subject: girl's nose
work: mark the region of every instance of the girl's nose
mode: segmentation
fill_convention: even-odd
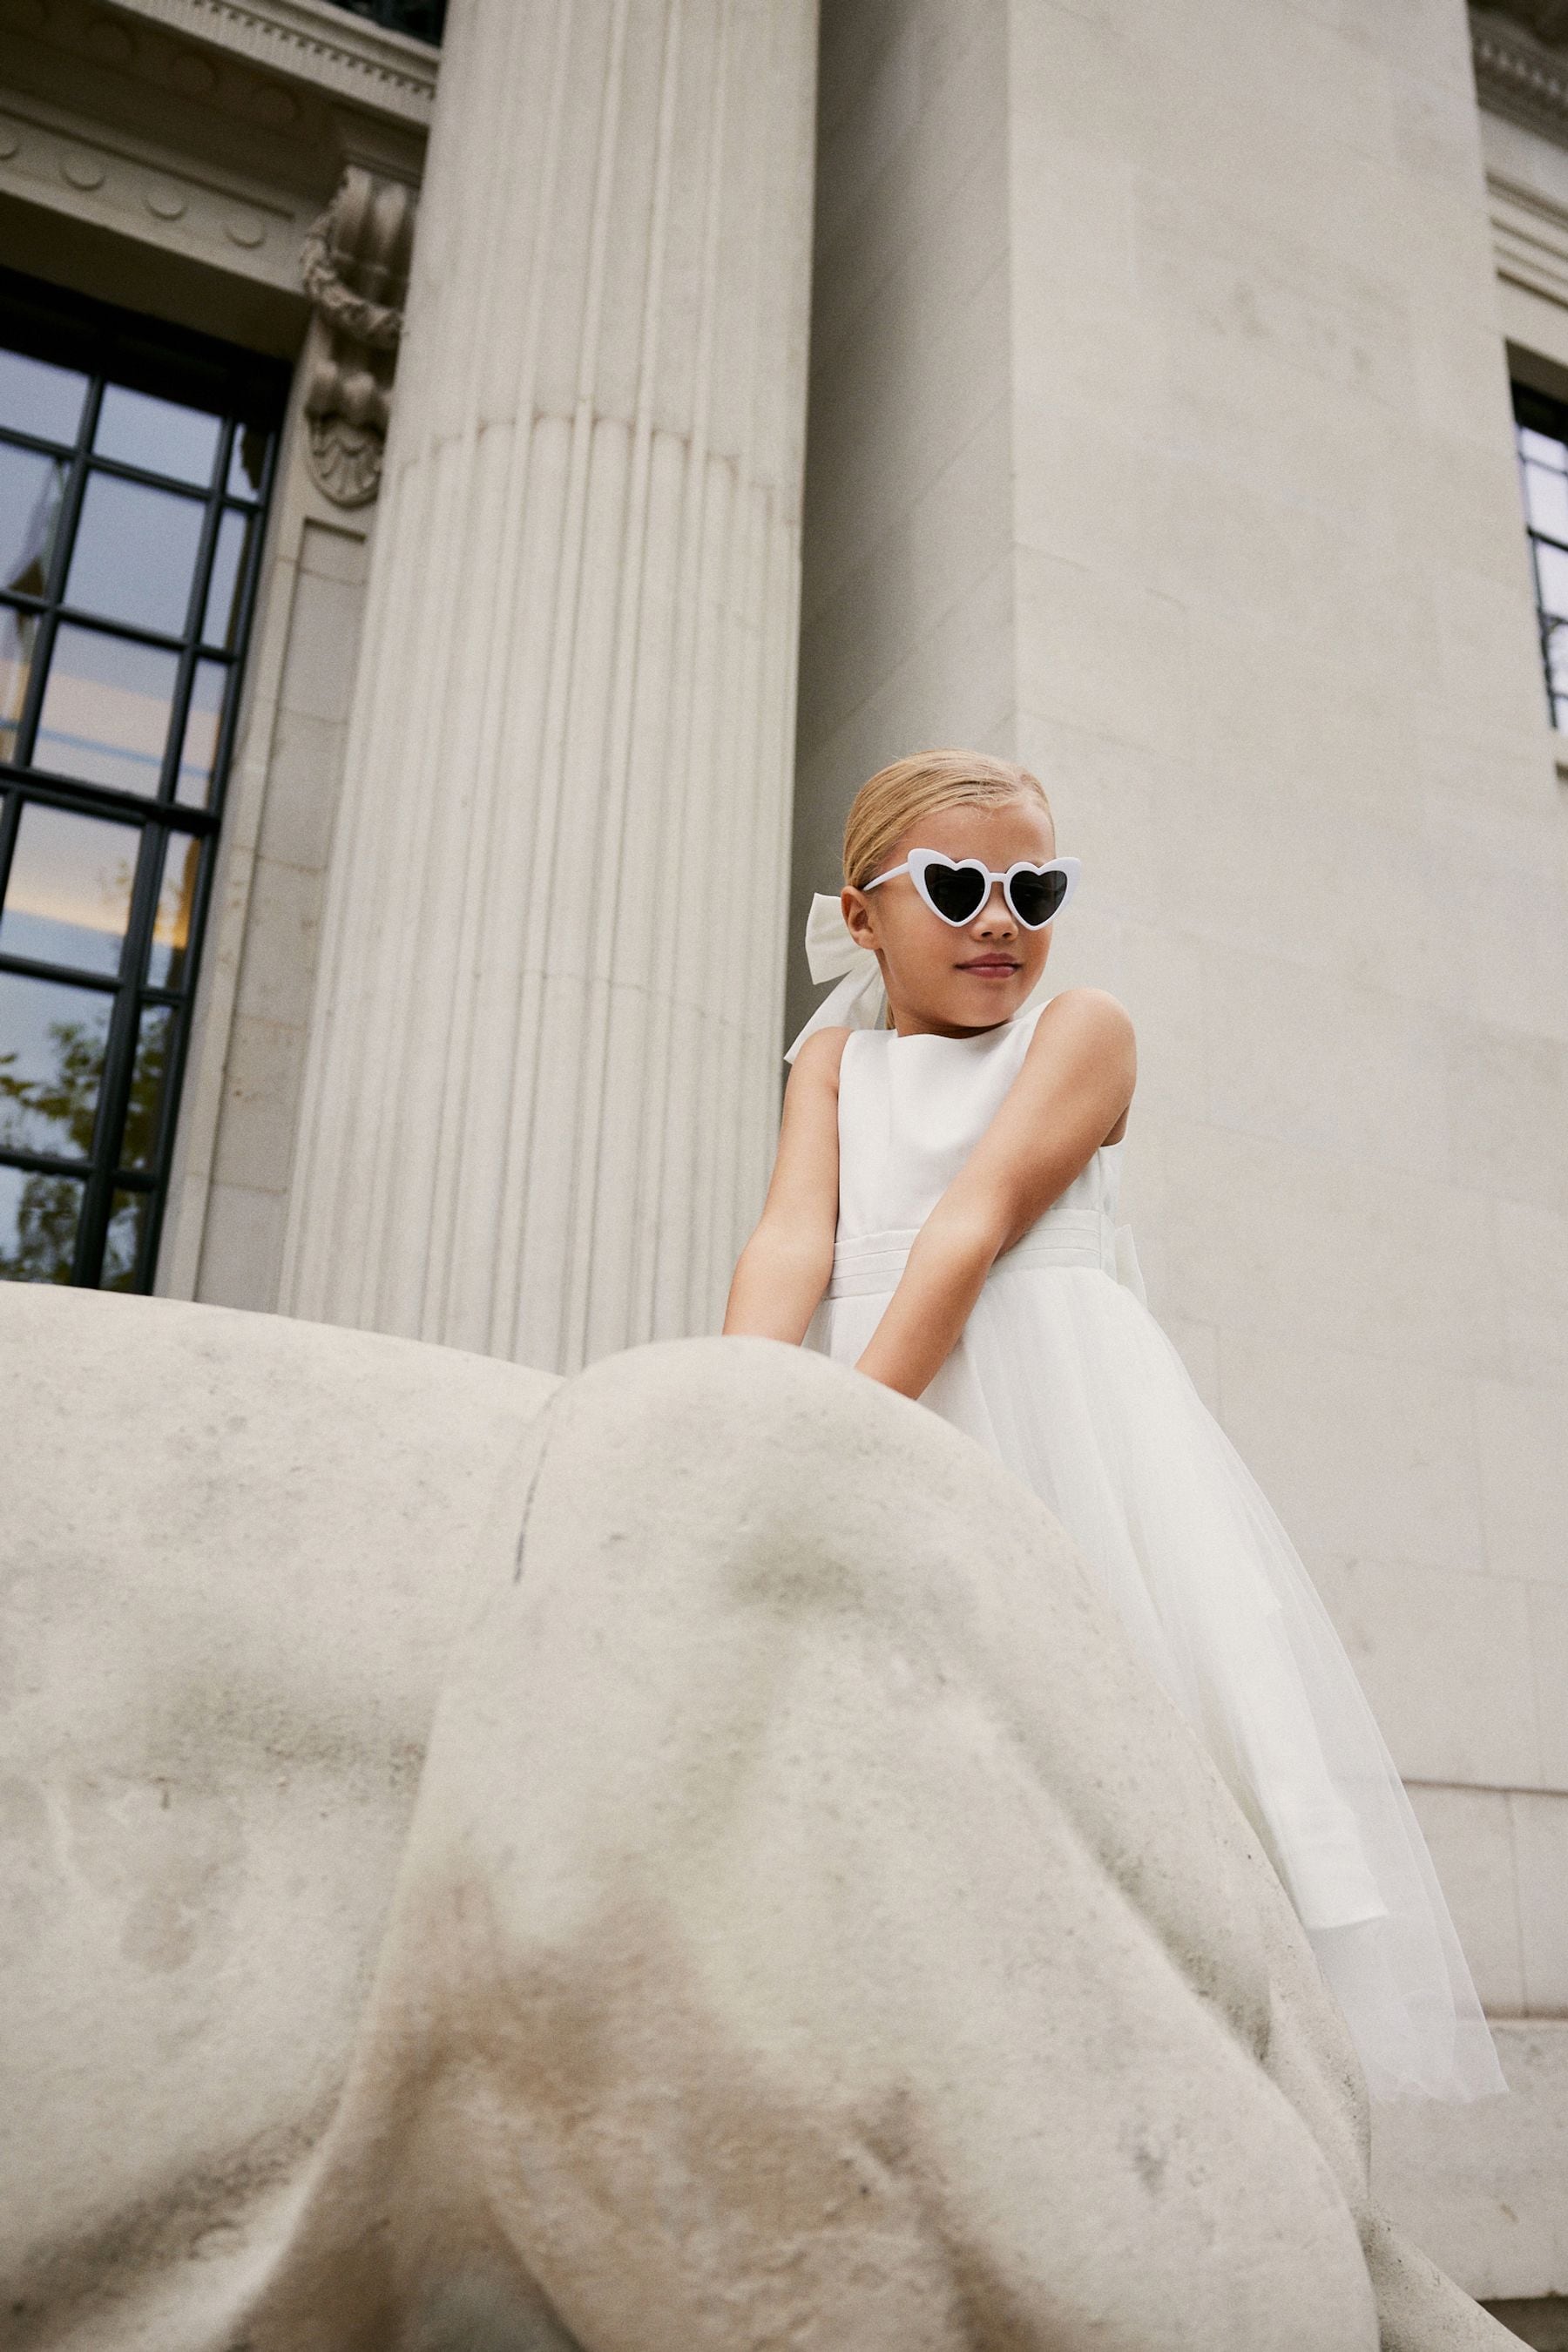
[[[977,926],[988,931],[1001,930],[1010,935],[1016,928],[1015,919],[1003,890],[1002,882],[992,883],[990,896],[976,919]]]

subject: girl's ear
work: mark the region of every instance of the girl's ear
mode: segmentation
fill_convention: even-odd
[[[879,944],[870,908],[868,895],[855,887],[847,887],[842,890],[840,902],[846,924],[858,946],[874,950]]]

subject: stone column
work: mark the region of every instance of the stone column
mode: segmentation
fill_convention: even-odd
[[[421,1337],[565,1371],[638,1339],[716,1329],[733,1259],[760,1205],[776,1131],[791,798],[815,79],[816,0],[458,0],[449,19],[377,530],[291,1196],[282,1304],[293,1314]]]

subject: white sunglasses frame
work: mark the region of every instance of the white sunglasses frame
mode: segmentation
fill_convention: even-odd
[[[925,905],[949,928],[966,929],[978,919],[990,899],[992,883],[1000,882],[1010,912],[1022,928],[1033,933],[1045,930],[1063,910],[1073,896],[1082,866],[1077,856],[1062,856],[1045,861],[1016,860],[1005,870],[990,869],[977,857],[957,859],[927,848],[911,849],[907,859],[860,887],[868,890],[907,871]],[[926,879],[926,867],[934,861],[955,870],[974,870],[985,878],[985,894],[971,915],[956,919],[944,914],[931,898]],[[1067,890],[1045,923],[1028,924],[1012,899],[1011,878],[1021,871],[1038,877],[1049,871],[1062,872],[1067,877]]]

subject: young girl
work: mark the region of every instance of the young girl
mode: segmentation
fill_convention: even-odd
[[[930,1407],[998,1455],[1060,1518],[1142,1656],[1205,1742],[1285,1884],[1357,2044],[1372,2096],[1471,2099],[1507,2086],[1420,1830],[1348,1658],[1286,1532],[1146,1306],[1130,1232],[1114,1221],[1136,1069],[1133,1026],[1122,1004],[1101,989],[1078,986],[1029,1004],[1079,868],[1057,854],[1051,808],[1037,779],[1013,762],[936,751],[896,762],[862,786],[846,824],[842,898],[816,896],[806,939],[815,978],[845,975],[794,1043],[775,1167],[761,1219],[736,1267],[723,1329],[802,1342]]]

